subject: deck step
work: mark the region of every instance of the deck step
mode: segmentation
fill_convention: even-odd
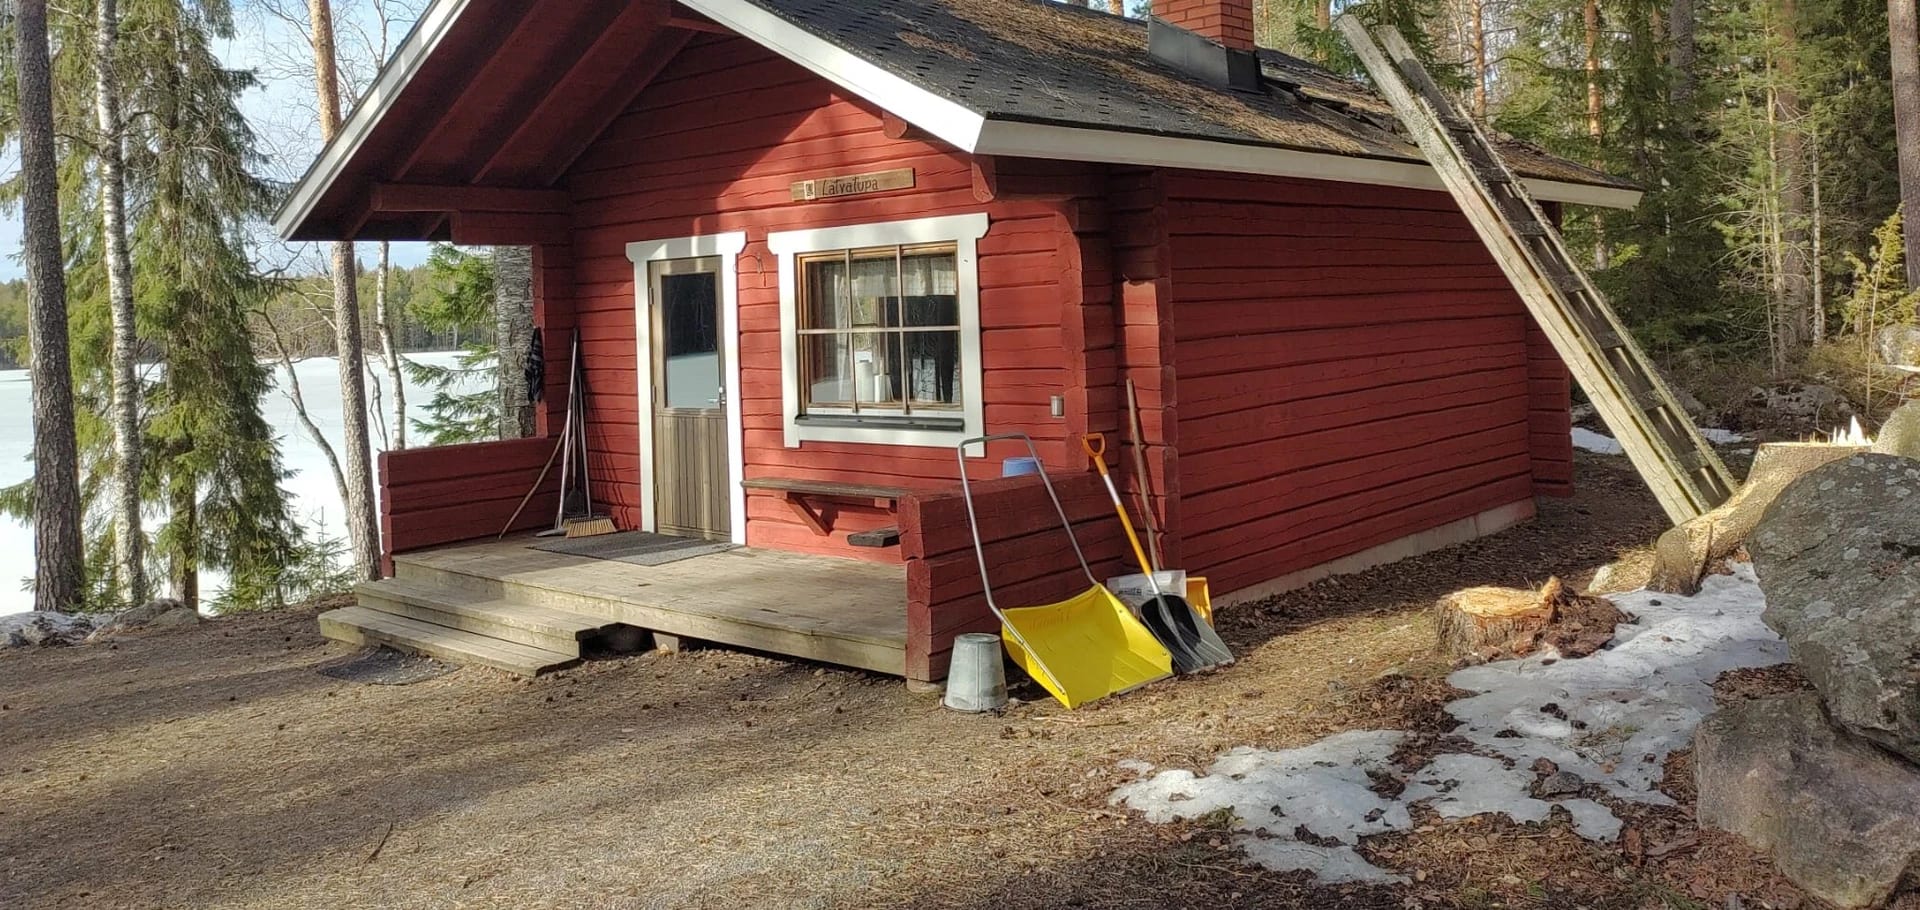
[[[535,676],[573,666],[581,662],[579,657],[437,625],[415,619],[356,606],[338,609],[319,615],[321,634],[330,639],[356,645],[378,644],[463,664],[478,664],[525,676]]]
[[[393,579],[360,584],[355,590],[362,607],[573,656],[579,655],[579,642],[596,634],[611,623],[605,620],[459,588]]]

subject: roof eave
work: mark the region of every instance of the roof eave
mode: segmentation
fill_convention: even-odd
[[[471,0],[433,0],[387,64],[383,66],[369,92],[357,105],[273,217],[273,226],[280,239],[290,240],[311,216],[320,199],[334,185],[349,162],[464,11]]]
[[[1446,188],[1436,170],[1424,163],[1182,137],[1092,129],[1019,121],[989,120],[974,150],[978,154],[1060,159],[1310,179],[1442,191]],[[1643,194],[1638,190],[1537,178],[1523,178],[1527,189],[1535,198],[1546,201],[1625,209],[1635,207]],[[895,112],[910,120],[907,112]]]

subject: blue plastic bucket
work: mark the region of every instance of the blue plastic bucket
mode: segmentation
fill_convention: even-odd
[[[1039,461],[1032,457],[1011,457],[1003,460],[1002,477],[1011,477],[1033,475],[1039,473]]]

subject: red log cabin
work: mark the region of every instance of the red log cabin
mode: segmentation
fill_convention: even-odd
[[[986,434],[1027,433],[1059,483],[1100,573],[1123,571],[1121,535],[1076,440],[1107,433],[1124,490],[1146,489],[1171,563],[1208,577],[1218,600],[1229,604],[1490,533],[1532,517],[1535,497],[1570,492],[1569,374],[1386,103],[1360,84],[1252,42],[1249,0],[1156,0],[1150,22],[1039,0],[629,0],[437,0],[276,217],[289,240],[386,239],[531,246],[548,381],[534,439],[385,454],[379,477],[384,544],[395,578],[364,587],[361,604],[323,624],[343,639],[394,643],[534,673],[578,656],[577,639],[614,623],[937,681],[956,633],[991,628],[957,491],[956,441]],[[735,544],[741,548],[658,565],[574,558],[495,538],[560,436],[573,338],[583,350],[591,479],[620,529]],[[1085,584],[1031,477],[978,484],[997,591],[1012,602],[1040,603]],[[1631,207],[1640,193],[1618,180],[1520,143],[1501,149],[1536,197],[1553,204]],[[1146,444],[1144,478],[1127,449],[1127,383],[1137,388]],[[964,460],[970,477],[997,479],[1014,448],[997,445]],[[556,496],[550,479],[521,528],[551,522]]]

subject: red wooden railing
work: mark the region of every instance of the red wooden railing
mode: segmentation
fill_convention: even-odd
[[[551,438],[532,438],[386,452],[379,457],[381,526],[385,569],[390,575],[392,555],[444,544],[493,536],[500,533],[552,454],[555,443]],[[553,471],[514,524],[513,530],[531,529],[551,522],[557,505],[558,471]]]

